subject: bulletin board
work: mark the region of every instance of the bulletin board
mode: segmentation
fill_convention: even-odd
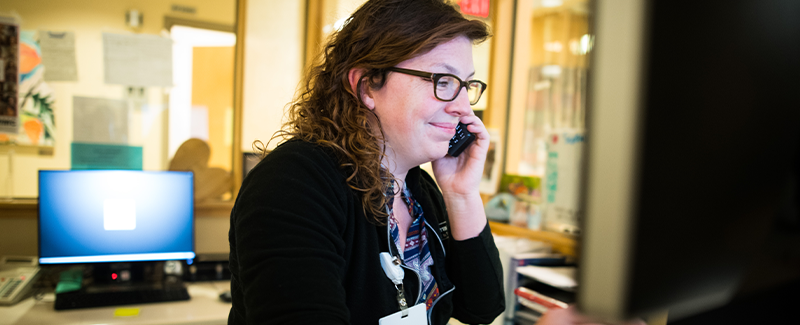
[[[185,1],[177,11],[168,3],[156,0],[136,0],[123,3],[109,2],[99,7],[92,0],[57,1],[35,0],[8,0],[0,3],[0,123],[0,196],[25,198],[39,195],[36,183],[38,171],[44,169],[125,169],[166,170],[171,157],[169,137],[178,128],[170,122],[181,121],[180,117],[170,116],[171,92],[176,86],[174,78],[174,41],[165,25],[166,18],[186,22],[199,21],[234,28],[236,19],[236,1]],[[132,20],[131,11],[137,11]]]

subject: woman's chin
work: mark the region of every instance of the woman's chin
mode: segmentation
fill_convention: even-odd
[[[437,160],[446,156],[449,148],[449,142],[445,144],[441,144],[437,142],[438,143],[430,143],[425,146],[419,146],[417,149],[418,156],[416,157],[420,160],[415,165],[419,165]]]
[[[445,146],[442,148],[438,148],[432,153],[431,158],[432,158],[431,161],[437,160],[446,156],[449,148],[449,146]]]

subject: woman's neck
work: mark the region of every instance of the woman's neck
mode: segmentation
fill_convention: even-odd
[[[393,177],[398,181],[404,183],[408,172],[411,168],[407,166],[403,166],[397,162],[399,161],[395,157],[394,153],[391,149],[387,148],[386,155],[383,159],[382,164]]]
[[[405,187],[405,182],[406,176],[408,171],[404,171],[404,172],[399,174],[394,172],[392,172],[392,174],[395,178],[395,193],[394,193],[396,198],[399,198]]]

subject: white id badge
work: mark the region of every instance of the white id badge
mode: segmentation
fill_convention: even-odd
[[[422,303],[414,306],[408,309],[408,316],[404,318],[402,316],[402,312],[400,311],[397,312],[379,319],[379,325],[427,325],[427,313],[426,304]]]

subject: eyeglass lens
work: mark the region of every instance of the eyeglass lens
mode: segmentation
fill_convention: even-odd
[[[452,76],[445,75],[439,78],[436,85],[436,93],[437,97],[443,100],[452,100],[456,98],[461,88],[460,80]],[[483,88],[479,82],[473,81],[468,84],[467,92],[470,104],[476,104],[480,97]]]

